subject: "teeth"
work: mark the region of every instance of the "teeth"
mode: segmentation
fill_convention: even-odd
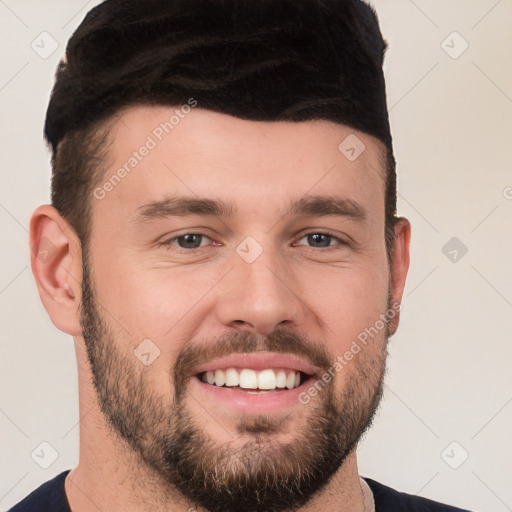
[[[255,371],[250,369],[243,369],[240,373],[240,382],[239,386],[242,388],[253,389],[257,389],[258,385],[257,375]]]
[[[288,389],[292,389],[295,385],[295,372],[290,372],[287,377],[286,382],[286,386]]]
[[[279,369],[268,369],[257,371],[247,368],[239,370],[233,368],[229,368],[224,370],[218,369],[214,371],[208,371],[203,373],[200,377],[202,381],[212,385],[231,387],[239,387],[244,389],[261,390],[274,390],[277,388],[282,388],[292,389],[298,387],[301,382],[300,372],[298,371]]]
[[[215,371],[215,385],[218,386],[223,386],[225,383],[226,379],[225,374],[223,370],[218,369],[218,370]]]
[[[285,388],[286,386],[286,373],[282,370],[278,372],[276,378],[276,386],[279,388]]]
[[[276,376],[273,370],[269,369],[260,372],[258,376],[258,388],[264,390],[270,390],[276,388]]]
[[[231,368],[230,368],[226,370],[226,380],[225,385],[228,386],[239,386],[240,382],[240,378],[238,373],[235,369]]]

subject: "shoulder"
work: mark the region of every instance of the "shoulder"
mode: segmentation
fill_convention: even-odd
[[[364,478],[372,491],[374,496],[375,506],[376,512],[469,512],[469,511],[443,504],[424,498],[400,492],[384,485],[378,482],[368,478]]]
[[[41,485],[33,491],[22,500],[7,511],[10,512],[71,512],[65,495],[64,482],[66,477],[70,470],[66,470]]]

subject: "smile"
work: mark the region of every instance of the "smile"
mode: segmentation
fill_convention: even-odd
[[[219,369],[206,371],[199,374],[198,378],[203,382],[214,386],[236,388],[240,390],[277,391],[287,389],[293,389],[298,387],[309,377],[304,372],[282,368],[269,368],[258,371],[250,368],[239,368],[232,367],[225,369]]]
[[[300,406],[298,395],[313,382],[316,374],[320,374],[321,370],[300,357],[290,354],[283,354],[267,352],[252,352],[254,353],[235,354],[210,361],[193,369],[191,373],[191,393],[209,407],[211,406],[219,413],[226,410],[232,410],[245,415],[280,413],[287,409]]]

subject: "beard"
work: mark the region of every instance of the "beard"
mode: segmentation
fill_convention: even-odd
[[[193,367],[216,358],[235,353],[267,351],[299,355],[327,372],[336,359],[321,344],[289,331],[275,331],[264,339],[246,331],[231,332],[219,339],[187,346],[178,353],[174,366],[169,372],[169,390],[173,384],[174,393],[163,395],[154,389],[150,367],[144,367],[126,347],[132,345],[126,335],[107,322],[108,314],[101,314],[89,271],[88,256],[84,250],[80,319],[93,381],[101,411],[112,434],[123,441],[157,478],[169,496],[177,495],[210,512],[281,512],[297,510],[328,484],[370,425],[382,396],[388,331],[383,342],[375,339],[375,347],[364,348],[351,363],[352,372],[348,374],[342,391],[335,392],[334,383],[338,378],[332,379],[303,410],[281,415],[240,416],[236,435],[223,442],[209,436],[203,420],[195,419],[189,409],[187,377]],[[291,441],[285,443],[276,439],[277,434],[287,434]]]

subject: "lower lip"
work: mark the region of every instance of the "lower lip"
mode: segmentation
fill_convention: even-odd
[[[243,414],[258,414],[258,415],[282,411],[301,404],[299,400],[300,393],[306,390],[312,378],[308,379],[297,388],[278,391],[261,392],[251,393],[228,387],[221,387],[205,383],[201,381],[196,377],[192,377],[190,384],[192,393],[204,394],[209,399]]]

